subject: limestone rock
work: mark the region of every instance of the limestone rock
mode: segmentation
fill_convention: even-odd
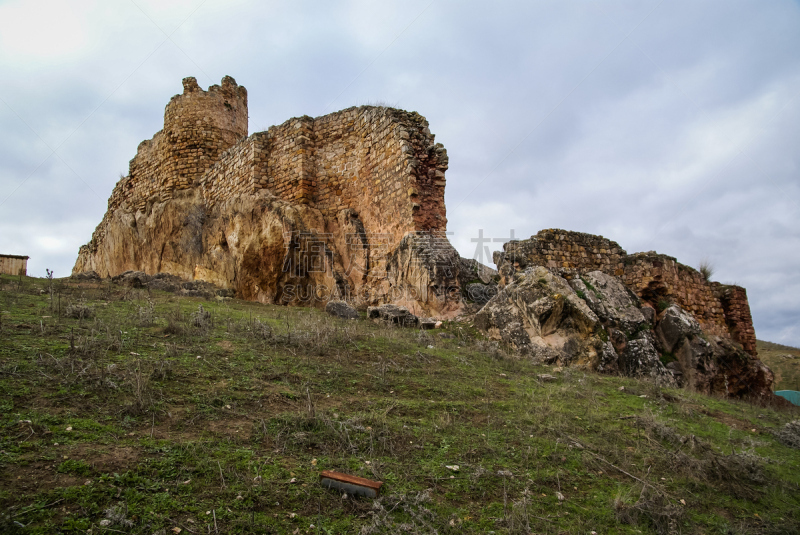
[[[662,364],[651,333],[639,308],[638,298],[630,293],[618,279],[596,271],[583,282],[579,279],[569,282],[544,267],[538,266],[514,274],[509,282],[475,316],[475,326],[492,338],[503,341],[521,351],[529,353],[541,362],[582,367],[609,373],[622,373],[632,376],[649,377],[664,385],[674,384],[673,376]],[[610,340],[603,342],[602,333],[609,333]]]
[[[560,359],[566,361],[576,361],[588,366],[596,356],[595,346],[601,346],[594,333],[599,320],[582,299],[580,299],[565,280],[542,267],[535,267],[514,275],[513,279],[476,314],[474,322],[477,328],[488,334],[490,338],[503,341],[519,350],[537,352],[536,347],[548,346],[560,353]]]
[[[665,351],[672,352],[683,345],[686,340],[690,340],[700,335],[702,331],[699,324],[692,315],[685,311],[680,307],[676,305],[672,305],[665,309],[659,316],[658,324],[656,329],[656,333],[664,347]]]
[[[345,301],[329,301],[325,307],[325,311],[329,314],[333,316],[345,319],[358,319],[359,317],[357,310]]]
[[[71,278],[81,281],[100,281],[101,277],[94,271],[89,271],[87,272],[76,273],[72,275],[71,274]]]
[[[242,299],[277,304],[324,307],[328,301],[342,299],[365,305],[391,303],[411,307],[427,315],[446,318],[458,315],[462,307],[460,280],[491,280],[493,270],[462,259],[446,239],[445,176],[449,161],[443,145],[435,143],[426,119],[419,114],[386,107],[361,106],[315,118],[304,116],[247,136],[247,91],[228,76],[219,85],[203,90],[192,77],[184,80],[184,92],[172,98],[164,111],[164,129],[140,144],[127,174],[116,185],[109,200],[109,208],[87,245],[82,247],[72,273],[95,271],[103,277],[120,276],[121,283],[144,287],[148,276],[164,272],[188,281],[204,281],[230,291]],[[172,281],[164,280],[156,284],[171,289]],[[185,293],[204,291],[184,288]]]
[[[390,324],[394,324],[402,326],[411,327],[416,326],[419,322],[419,318],[411,313],[407,308],[391,304],[384,304],[379,306],[369,307],[367,313],[369,318],[383,321]]]
[[[144,272],[131,270],[127,270],[111,278],[113,283],[119,284],[136,288],[143,288],[152,278]]]
[[[466,297],[470,300],[480,305],[484,305],[489,302],[489,300],[497,294],[498,288],[496,284],[471,283],[466,286]]]
[[[652,336],[649,332],[641,332],[634,340],[629,340],[619,359],[620,370],[626,375],[634,377],[650,377],[658,384],[665,386],[675,386],[674,374],[662,364],[659,353],[654,346]]]
[[[617,328],[629,333],[637,332],[646,321],[640,309],[640,300],[618,278],[599,271],[593,271],[570,280],[570,285],[580,296],[584,297],[589,308],[594,312],[607,328]]]

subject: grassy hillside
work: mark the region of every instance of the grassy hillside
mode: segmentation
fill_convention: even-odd
[[[759,340],[757,343],[757,350],[760,359],[771,368],[775,375],[775,390],[796,390],[800,391],[800,348],[796,348]]]
[[[2,277],[0,285],[0,533],[207,533],[720,533],[799,533],[800,451],[784,445],[775,434],[799,414],[697,395],[630,379],[532,365],[481,339],[468,325],[450,323],[435,332],[391,328],[363,320],[336,320],[317,310],[268,306],[232,300],[191,298],[95,283]],[[327,468],[385,481],[380,500],[356,499],[319,486],[319,471]]]

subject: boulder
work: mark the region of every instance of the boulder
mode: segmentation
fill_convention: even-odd
[[[112,282],[134,288],[143,288],[151,279],[152,277],[141,271],[128,270],[113,277],[112,278]]]
[[[656,327],[655,332],[665,351],[672,353],[677,351],[688,340],[690,341],[701,334],[702,330],[699,324],[693,316],[677,305],[672,305],[665,309],[658,317],[658,324]]]
[[[601,346],[600,341],[594,334],[599,323],[597,317],[576,294],[565,280],[542,267],[534,267],[522,272],[516,273],[510,283],[500,290],[475,316],[474,325],[491,338],[503,341],[519,351],[537,353],[545,346],[555,350],[559,355],[559,360],[578,360],[587,364],[596,354],[593,346]]]
[[[650,332],[640,332],[635,339],[628,341],[624,350],[619,357],[619,370],[627,376],[636,377],[648,377],[654,380],[657,384],[665,386],[674,386],[676,382],[671,370],[664,366],[661,360],[661,356],[656,349]]]
[[[496,284],[470,283],[465,287],[467,300],[468,299],[480,305],[485,305],[498,292],[498,288]]]
[[[101,280],[101,278],[97,272],[93,271],[87,271],[89,272],[84,272],[72,274],[70,278],[80,281],[92,281],[96,282]]]
[[[517,350],[528,353],[541,362],[582,367],[608,373],[624,373],[632,376],[649,377],[664,385],[675,384],[672,375],[663,365],[638,300],[618,279],[596,271],[589,276],[569,282],[544,267],[536,266],[513,274],[510,280],[475,316],[474,325],[491,338],[505,342]]]
[[[629,334],[639,331],[647,321],[640,308],[641,304],[640,299],[624,285],[620,279],[599,271],[593,271],[571,280],[570,285],[580,297],[584,299],[591,310],[595,313],[606,328],[617,328]]]
[[[329,301],[326,305],[325,310],[327,313],[333,316],[345,319],[358,319],[359,317],[357,310],[345,301]]]
[[[386,322],[387,323],[411,327],[416,326],[419,322],[419,318],[409,312],[408,308],[391,304],[385,304],[368,308],[368,318]]]

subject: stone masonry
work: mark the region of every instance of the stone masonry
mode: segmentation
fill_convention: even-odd
[[[136,155],[130,163],[129,174],[118,182],[109,200],[109,210],[86,247],[93,251],[102,243],[107,220],[120,205],[129,210],[145,211],[147,204],[171,199],[177,190],[199,187],[208,206],[245,194],[265,189],[283,200],[316,208],[326,215],[332,215],[344,209],[357,209],[368,235],[391,235],[397,240],[407,231],[443,231],[446,227],[444,199],[445,173],[448,166],[447,152],[442,145],[435,143],[425,118],[416,113],[389,108],[366,106],[350,108],[318,118],[302,116],[247,137],[247,91],[227,75],[219,86],[215,85],[204,92],[192,77],[183,80],[184,92],[172,98],[166,107],[163,130],[140,144]]]
[[[543,266],[568,279],[596,270],[618,277],[642,299],[657,308],[660,302],[672,300],[693,314],[708,334],[729,337],[740,343],[747,352],[756,356],[755,335],[745,289],[737,286],[729,286],[707,281],[697,270],[679,263],[675,258],[653,252],[628,254],[617,243],[600,236],[557,229],[546,229],[526,240],[508,242],[504,246],[504,251],[495,253],[494,260],[503,281],[508,281],[513,274],[530,266]]]

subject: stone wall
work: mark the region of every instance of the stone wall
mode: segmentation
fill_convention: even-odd
[[[697,270],[679,263],[675,258],[651,252],[628,255],[624,261],[624,272],[621,277],[624,283],[643,299],[657,307],[661,300],[673,300],[695,317],[707,333],[727,337],[729,333],[725,321],[722,304],[713,291],[712,287]]]
[[[503,252],[496,252],[493,258],[504,284],[514,273],[530,266],[543,266],[568,279],[596,270],[618,277],[642,299],[657,307],[660,301],[673,301],[692,314],[708,334],[730,337],[740,343],[747,352],[756,356],[755,337],[749,306],[744,288],[707,282],[697,270],[679,263],[675,258],[653,252],[628,254],[617,243],[600,236],[547,228],[529,239],[505,243]]]
[[[500,263],[510,263],[517,270],[525,269],[528,265],[546,267],[568,277],[575,274],[597,270],[618,276],[622,276],[626,253],[617,243],[600,236],[557,229],[546,229],[526,240],[508,242],[504,247],[504,252],[496,253],[495,262],[500,269]]]
[[[756,355],[756,337],[752,322],[752,318],[745,288],[734,285],[724,285],[714,282],[712,286],[715,294],[720,300],[722,304],[726,323],[733,339],[740,343],[749,354]]]
[[[115,210],[122,208],[128,212],[146,211],[147,203],[170,200],[178,189],[199,188],[208,207],[263,189],[290,203],[308,205],[330,217],[346,209],[359,218],[369,239],[397,244],[406,233],[418,231],[444,231],[446,227],[444,200],[445,174],[448,164],[446,149],[435,142],[424,117],[415,112],[372,106],[354,107],[318,118],[298,117],[247,137],[247,91],[226,75],[221,84],[202,91],[194,78],[183,79],[183,93],[172,98],[166,108],[163,129],[139,145],[136,156],[130,162],[129,174],[118,182],[109,199],[109,208],[88,245],[90,251],[95,251],[104,238],[104,231]]]

